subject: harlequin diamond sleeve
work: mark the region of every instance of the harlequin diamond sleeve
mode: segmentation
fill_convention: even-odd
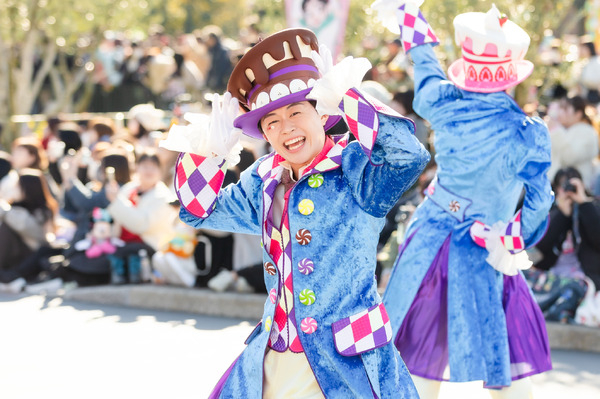
[[[181,205],[184,208],[193,215],[199,218],[207,218],[214,209],[217,197],[224,179],[226,168],[226,163],[223,159],[220,162],[213,158],[206,158],[199,155],[188,153],[181,153],[176,164],[175,185],[175,189]]]
[[[418,6],[409,2],[402,5],[397,9],[396,14],[401,33],[401,38],[404,50],[408,51],[414,47],[417,46],[429,43],[438,43],[438,39],[427,21]]]

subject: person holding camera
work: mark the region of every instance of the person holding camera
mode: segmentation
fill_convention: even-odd
[[[581,175],[577,169],[569,167],[561,169],[556,173],[553,183],[553,189],[556,195],[555,203],[550,212],[550,222],[545,236],[537,243],[536,248],[541,259],[534,264],[535,269],[549,271],[560,279],[573,279],[581,282],[587,277],[593,281],[596,286],[600,288],[600,203],[588,194],[585,190]],[[574,292],[572,296],[583,297],[583,293]],[[574,307],[578,306],[578,300]]]

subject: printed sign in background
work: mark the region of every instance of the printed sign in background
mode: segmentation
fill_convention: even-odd
[[[310,29],[315,33],[320,44],[324,44],[331,50],[334,60],[342,53],[350,0],[286,0],[286,16],[288,27],[293,28],[302,27]]]

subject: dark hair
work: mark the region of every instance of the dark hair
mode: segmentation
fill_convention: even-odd
[[[79,126],[73,123],[64,123],[59,126],[58,136],[59,140],[65,143],[64,154],[66,154],[72,149],[76,151],[80,150],[82,146],[82,143],[79,132]]]
[[[0,151],[0,180],[4,178],[9,173],[12,168],[11,162],[10,161],[9,154],[3,151]]]
[[[22,207],[26,209],[31,213],[39,209],[43,211],[44,215],[48,220],[52,220],[58,209],[57,201],[52,197],[48,188],[47,183],[41,171],[34,169],[25,169],[21,171],[19,178],[19,186],[22,192],[23,198],[19,201],[13,204],[14,205]]]
[[[396,92],[393,96],[393,101],[395,101],[402,105],[405,109],[408,115],[414,114],[414,110],[412,105],[414,98],[414,90],[410,89],[400,92]]]
[[[136,163],[139,164],[146,161],[150,161],[154,163],[160,168],[161,166],[161,162],[159,158],[156,153],[149,152],[145,152],[140,155]]]
[[[307,2],[311,0],[303,0],[302,5],[302,10],[305,11],[306,5],[306,3],[309,3]],[[329,1],[330,0],[317,0],[320,1],[324,4],[327,5]]]
[[[97,122],[92,125],[92,129],[98,134],[99,139],[105,136],[108,137],[112,137],[114,133],[114,128],[109,125],[101,122]]]
[[[583,179],[580,173],[576,168],[570,167],[566,167],[558,170],[555,175],[552,182],[552,187],[555,192],[565,180],[569,180],[573,178]]]
[[[119,185],[123,185],[131,181],[129,163],[127,157],[121,154],[110,153],[103,156],[100,167],[104,174],[107,167],[112,167],[115,171],[115,179]]]
[[[581,112],[582,116],[582,121],[592,125],[592,122],[590,118],[586,113],[586,108],[588,104],[584,98],[580,96],[571,96],[573,97],[568,97],[563,100],[573,108],[575,112]]]
[[[587,48],[590,53],[591,58],[592,57],[597,55],[594,43],[589,41],[588,41],[581,43],[582,46]]]
[[[32,164],[27,167],[40,170],[45,170],[48,165],[46,155],[44,150],[39,140],[31,137],[22,137],[15,139],[12,146],[13,150],[17,147],[23,147],[31,155],[35,158]]]

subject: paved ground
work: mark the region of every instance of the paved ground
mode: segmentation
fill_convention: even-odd
[[[183,313],[153,311],[102,305],[90,305],[58,298],[48,299],[42,296],[15,296],[0,294],[0,338],[3,344],[0,350],[0,398],[16,399],[25,398],[73,399],[88,398],[205,398],[218,378],[243,348],[243,340],[253,328],[255,321],[202,316]],[[571,397],[576,398],[600,398],[600,354],[565,351],[553,351],[554,371],[534,378],[536,397],[547,399]],[[458,398],[476,399],[489,397],[479,388],[480,383],[444,385],[442,399]]]

